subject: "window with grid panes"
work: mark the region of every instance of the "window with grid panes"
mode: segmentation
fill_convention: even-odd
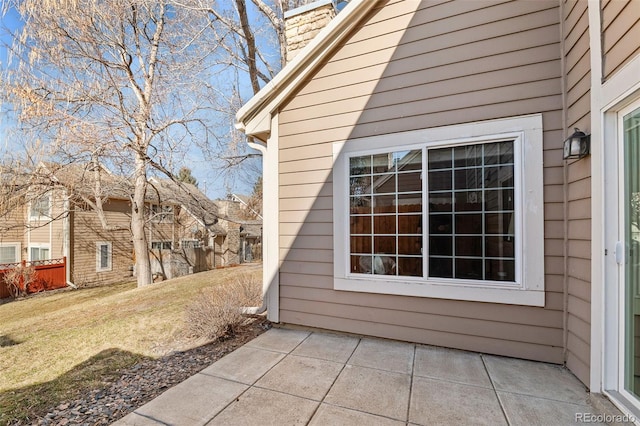
[[[482,144],[432,149],[398,151],[350,158],[350,260],[352,273],[407,276],[423,276],[423,208],[426,212],[428,260],[427,270],[430,277],[510,281],[515,280],[514,238],[514,171],[513,140]],[[426,196],[423,197],[422,176],[423,156],[426,156],[427,174]]]
[[[341,290],[544,306],[544,244],[542,150],[542,114],[523,116],[364,138],[332,145],[335,164],[333,178],[334,212],[334,289]]]

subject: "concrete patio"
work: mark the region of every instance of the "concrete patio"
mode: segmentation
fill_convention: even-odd
[[[388,340],[288,329],[272,329],[120,420],[116,425],[263,425],[404,425],[470,424],[503,425],[553,425],[576,424],[576,414],[594,415],[598,412],[589,404],[589,396],[584,386],[565,368],[554,365]]]

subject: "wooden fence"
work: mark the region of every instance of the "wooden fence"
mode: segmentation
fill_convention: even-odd
[[[66,287],[66,257],[62,258],[36,261],[23,261],[19,263],[4,264],[0,264],[0,298],[7,298],[11,296],[8,286],[4,279],[4,275],[12,269],[20,266],[25,267],[33,266],[35,271],[33,281],[28,285],[27,290],[28,294],[44,291],[62,288]],[[24,284],[22,281],[19,285],[24,289]]]

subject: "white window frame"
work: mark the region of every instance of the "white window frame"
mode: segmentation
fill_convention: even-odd
[[[48,260],[52,259],[52,255],[51,248],[50,244],[44,243],[32,243],[28,245],[28,260],[31,261],[35,261],[32,256],[31,250],[35,248],[39,250],[46,249],[47,249],[49,254],[47,259],[37,259],[40,260]]]
[[[334,260],[334,288],[338,290],[448,299],[536,306],[545,306],[544,279],[544,226],[542,114],[529,115],[363,138],[333,144]],[[493,142],[514,139],[515,206],[516,262],[516,282],[507,282],[433,278],[378,275],[350,273],[349,214],[349,157],[388,152]],[[423,197],[427,195],[423,181]],[[429,234],[424,226],[423,231],[425,237]]]
[[[14,260],[13,262],[6,262],[9,263],[17,263],[21,261],[21,243],[19,242],[13,242],[9,243],[0,243],[0,248],[5,247],[13,247],[15,255]]]
[[[173,242],[169,240],[156,240],[150,242],[150,246],[152,250],[173,250]],[[170,246],[171,247],[167,248],[162,247],[166,244],[169,244]],[[160,245],[160,248],[156,247],[153,246],[156,245]]]
[[[51,218],[52,202],[52,198],[50,193],[46,193],[41,195],[36,199],[29,202],[29,221],[37,221],[49,218]],[[35,203],[46,198],[48,203],[48,208],[46,213],[42,214],[33,208]]]
[[[96,243],[96,272],[107,272],[112,270],[112,258],[113,254],[112,249],[112,243],[107,241],[100,241]],[[107,262],[107,266],[102,266],[102,260],[101,255],[102,247],[106,246],[108,251]]]

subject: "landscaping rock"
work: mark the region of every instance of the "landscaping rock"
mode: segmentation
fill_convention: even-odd
[[[211,343],[183,352],[177,352],[155,360],[145,360],[125,370],[117,380],[105,384],[104,388],[92,390],[84,393],[85,397],[72,401],[65,401],[38,419],[34,424],[46,426],[85,425],[109,425],[158,396],[167,389],[183,381],[207,367],[220,358],[270,328],[268,321],[260,319],[255,322],[244,332],[230,339]]]

